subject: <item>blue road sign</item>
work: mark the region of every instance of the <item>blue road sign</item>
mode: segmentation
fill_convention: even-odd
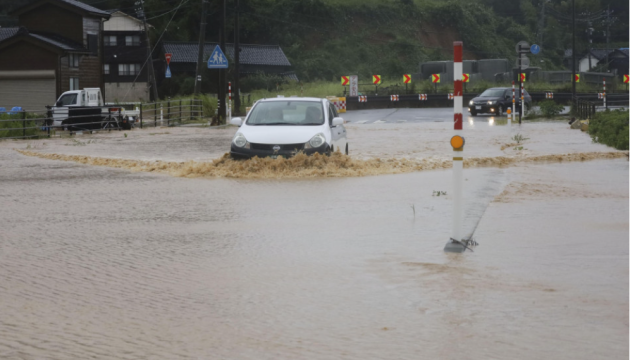
[[[228,61],[225,55],[219,46],[217,45],[212,53],[209,58],[207,63],[207,67],[210,69],[227,69],[228,67]]]
[[[536,44],[533,44],[530,49],[531,53],[534,54],[538,54],[540,51],[540,46]]]
[[[165,74],[165,78],[171,78],[171,75],[170,66],[167,66],[167,68]]]

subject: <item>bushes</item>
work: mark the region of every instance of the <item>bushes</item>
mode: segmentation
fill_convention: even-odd
[[[539,103],[541,114],[546,118],[553,118],[561,113],[564,108],[564,106],[556,103],[555,101],[551,100],[544,100]]]
[[[619,150],[629,150],[629,110],[617,110],[613,111],[607,110],[608,111],[596,113],[589,123],[588,131],[593,140],[594,141],[613,147]]]

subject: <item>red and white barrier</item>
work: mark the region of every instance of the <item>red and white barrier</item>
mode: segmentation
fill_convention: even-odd
[[[454,94],[452,93],[448,93],[448,100],[454,100]]]
[[[358,96],[358,98],[359,102],[363,102],[363,103],[367,102],[367,96],[360,95],[362,96]]]
[[[427,99],[427,94],[419,94],[419,100],[422,101],[426,101]]]
[[[547,99],[553,99],[553,94],[552,92],[549,92],[545,93],[546,100]]]
[[[399,101],[399,95],[391,95],[390,98],[391,101]]]

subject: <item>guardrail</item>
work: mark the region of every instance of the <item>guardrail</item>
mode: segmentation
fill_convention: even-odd
[[[384,108],[411,108],[434,107],[453,107],[453,101],[448,94],[432,94],[402,94],[393,99],[391,95],[385,96],[370,96],[346,97],[346,104],[347,110],[377,109]],[[614,94],[607,94],[607,99],[611,107],[614,104],[627,104],[629,99],[629,93],[620,94],[616,93]],[[553,93],[552,100],[558,103],[565,104],[570,104],[572,100],[572,93]],[[529,93],[533,102],[547,100],[549,92],[538,92],[536,93]],[[598,101],[598,93],[577,94],[579,99],[591,101]],[[463,96],[464,105],[478,95],[477,93],[465,93]]]

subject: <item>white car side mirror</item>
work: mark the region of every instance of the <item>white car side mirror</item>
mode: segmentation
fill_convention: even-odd
[[[333,118],[332,122],[332,126],[343,125],[344,123],[344,119],[340,117],[335,117],[337,118]]]
[[[238,117],[237,117],[230,119],[230,124],[233,125],[239,126],[239,128],[242,124],[242,119]]]

